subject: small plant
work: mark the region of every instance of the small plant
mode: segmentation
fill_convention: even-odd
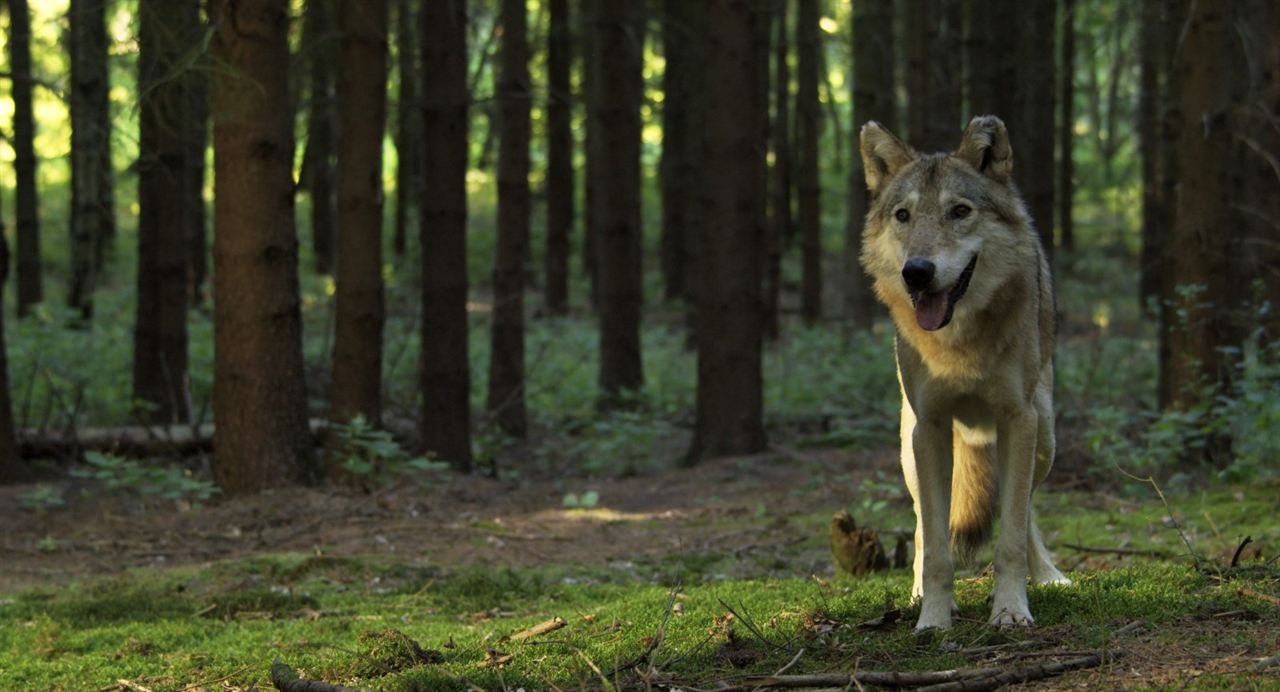
[[[564,496],[563,501],[564,507],[572,509],[588,509],[596,507],[599,501],[599,494],[593,490],[589,490],[580,495],[573,493],[568,493]]]
[[[19,497],[20,506],[41,512],[65,506],[65,501],[61,494],[46,484],[39,484],[35,488]]]
[[[72,469],[71,474],[76,477],[100,482],[111,492],[133,492],[143,496],[175,501],[186,500],[197,504],[206,501],[220,490],[211,482],[194,477],[190,470],[178,467],[149,467],[131,459],[89,450],[84,455],[88,467]]]
[[[357,416],[345,424],[333,424],[330,431],[338,438],[337,448],[342,450],[343,458],[341,466],[347,473],[357,477],[371,479],[390,474],[417,474],[448,469],[447,463],[426,456],[410,457],[387,431],[374,428],[363,416]]]

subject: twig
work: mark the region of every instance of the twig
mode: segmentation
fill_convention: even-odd
[[[540,623],[521,631],[511,634],[508,638],[513,641],[519,642],[566,627],[567,623],[563,618],[556,616],[549,620]]]
[[[764,643],[775,649],[788,653],[793,653],[793,650],[783,645],[778,644],[768,639],[750,619],[744,617],[736,611],[722,599],[718,599],[719,603],[734,616],[736,620],[742,622],[754,636]]]
[[[1103,653],[1097,653],[1058,662],[1029,666],[1006,670],[995,669],[992,674],[922,687],[920,692],[970,692],[996,689],[1002,686],[1033,681],[1055,676],[1076,670],[1095,667],[1110,661],[1113,656]]]
[[[273,662],[270,669],[270,678],[273,685],[281,692],[357,692],[356,689],[327,683],[320,681],[301,679],[297,672],[277,658]]]
[[[1166,497],[1153,476],[1141,477],[1135,475],[1124,469],[1117,463],[1116,468],[1123,474],[1134,480],[1150,484],[1161,500],[1170,520],[1184,544],[1198,571],[1203,572],[1202,562],[1199,556],[1195,551],[1180,523],[1176,518],[1172,509]]]
[[[785,665],[774,673],[774,677],[783,675],[788,670],[795,665],[805,652],[805,648],[800,648],[790,661]]]
[[[1238,545],[1234,553],[1230,562],[1229,567],[1233,569],[1237,567],[1241,556],[1246,546],[1252,542],[1252,536],[1246,536]]]
[[[1168,552],[1151,549],[1137,549],[1088,546],[1075,544],[1063,543],[1062,547],[1080,552],[1093,553],[1123,555],[1131,555],[1166,559],[1172,556]]]
[[[1253,672],[1260,672],[1277,665],[1280,664],[1280,655],[1276,655],[1261,660],[1253,666]]]
[[[189,692],[194,690],[206,688],[215,683],[226,681],[232,677],[246,671],[253,666],[245,666],[241,668],[215,679],[190,684],[180,690],[180,692]]]
[[[121,678],[116,681],[116,687],[133,692],[153,692],[150,688],[144,686],[126,679]]]
[[[646,663],[663,642],[667,623],[673,610],[680,587],[677,585],[669,592],[665,610],[657,631],[643,652],[638,656],[622,664],[616,666],[604,677],[611,680],[620,672],[634,668]]]
[[[1280,598],[1248,588],[1242,588],[1238,590],[1241,595],[1256,598],[1280,607]]]
[[[1142,628],[1146,624],[1143,620],[1139,619],[1131,622],[1122,627],[1113,633],[1112,636],[1114,638],[1130,634]]]

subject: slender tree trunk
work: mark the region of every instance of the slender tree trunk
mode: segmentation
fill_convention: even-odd
[[[382,152],[386,106],[388,11],[387,0],[339,0],[338,24],[341,29],[341,55],[338,84],[339,124],[342,135],[338,152],[338,205],[339,227],[336,282],[335,334],[330,419],[343,424],[361,416],[375,426],[381,424],[381,397],[383,333],[385,315],[382,270],[382,227],[383,215]],[[341,475],[339,455],[329,454],[330,475]]]
[[[108,50],[104,1],[100,0],[72,0],[68,14],[70,31],[71,85],[69,97],[72,132],[71,158],[72,178],[72,195],[70,229],[71,270],[68,303],[87,322],[92,316],[94,291],[108,239],[114,235],[110,141]]]
[[[821,194],[819,170],[819,142],[822,116],[818,95],[818,77],[819,21],[818,0],[799,0],[796,32],[798,89],[797,94],[797,131],[799,143],[798,198],[803,270],[801,296],[801,313],[807,323],[812,324],[820,319],[822,311]]]
[[[406,250],[410,209],[415,207],[422,192],[418,171],[420,167],[421,137],[421,107],[417,95],[419,75],[417,63],[417,21],[416,4],[408,0],[397,0],[397,38],[399,82],[399,102],[397,108],[398,129],[396,135],[397,166],[396,175],[396,205],[394,214],[393,251],[396,257],[403,257]]]
[[[205,301],[208,270],[208,252],[207,213],[205,196],[206,174],[206,157],[209,141],[209,120],[210,116],[209,95],[211,64],[208,54],[201,54],[194,65],[184,76],[188,90],[188,121],[182,124],[186,130],[184,137],[187,171],[184,190],[188,232],[186,246],[188,254],[187,289],[190,305],[200,305]],[[197,13],[197,37],[209,29]]]
[[[421,362],[423,405],[421,428],[424,447],[463,473],[471,470],[470,376],[468,350],[466,223],[467,219],[466,185],[469,105],[466,44],[467,0],[438,0],[424,4],[420,36],[422,41],[424,180],[431,181],[422,197],[420,238],[423,283],[422,356]]]
[[[599,310],[598,262],[597,241],[599,224],[596,218],[596,200],[598,193],[597,173],[600,167],[599,159],[600,151],[597,142],[599,138],[598,106],[600,75],[601,66],[596,63],[597,28],[596,23],[599,4],[605,0],[580,0],[581,6],[580,18],[582,61],[581,76],[584,107],[584,146],[585,158],[583,182],[584,190],[582,265],[588,279],[592,308]]]
[[[1051,265],[1054,251],[1054,180],[1051,172],[1054,168],[1055,101],[1054,97],[1055,71],[1055,36],[1056,4],[1050,0],[1032,0],[1022,5],[1021,58],[1018,63],[1019,81],[1014,88],[1020,91],[1021,117],[1011,129],[1014,151],[1025,152],[1019,156],[1024,165],[1015,168],[1015,177],[1040,236],[1042,246]]]
[[[315,267],[318,274],[331,274],[335,263],[334,257],[337,229],[335,223],[333,156],[337,137],[333,94],[335,87],[334,70],[337,64],[337,32],[331,19],[334,0],[306,0],[303,34],[303,43],[308,69],[309,98],[307,116],[307,139],[302,168],[302,183],[308,190],[311,198],[312,236]]]
[[[569,306],[569,263],[570,241],[575,215],[572,117],[573,99],[571,79],[572,57],[572,38],[569,0],[550,0],[550,25],[547,44],[548,91],[547,96],[547,234],[544,260],[546,309],[552,315],[567,315]]]
[[[192,148],[183,138],[190,133],[192,71],[181,63],[199,35],[199,0],[142,0],[139,6],[139,92],[142,96],[140,113],[138,261],[137,294],[133,370],[133,398],[146,404],[140,415],[155,423],[186,423],[190,417],[187,316],[190,221],[188,179],[191,170],[186,159]]]
[[[1143,308],[1161,295],[1162,249],[1167,241],[1168,219],[1161,217],[1160,149],[1157,136],[1158,130],[1161,69],[1160,64],[1160,17],[1162,0],[1143,0],[1139,37],[1139,56],[1140,76],[1137,129],[1142,167],[1142,210],[1140,275],[1139,296]]]
[[[781,268],[786,240],[793,235],[792,191],[791,108],[790,71],[788,61],[790,50],[788,15],[788,0],[774,0],[777,31],[774,49],[774,98],[771,134],[774,156],[772,198],[772,213],[765,240],[766,263],[764,273],[764,331],[767,338],[776,340],[780,335],[780,307],[782,276]]]
[[[597,191],[594,214],[598,226],[597,253],[600,306],[600,384],[603,407],[622,405],[628,392],[638,392],[643,385],[640,328],[642,300],[642,266],[640,188],[640,167],[643,31],[640,0],[610,0],[597,4],[595,50],[600,72],[595,106],[599,135],[593,143],[598,149]]]
[[[32,98],[33,72],[30,50],[31,36],[28,0],[8,0],[10,12],[10,34],[8,38],[11,69],[14,75],[12,82],[13,116],[13,145],[15,152],[16,194],[17,282],[17,313],[20,318],[29,314],[31,307],[43,299],[40,241],[40,225],[36,175],[37,161],[34,148],[35,129]]]
[[[214,386],[215,440],[214,475],[222,489],[230,494],[251,493],[292,481],[316,479],[306,405],[296,235],[293,216],[293,127],[288,88],[289,51],[288,47],[289,7],[287,0],[210,0],[210,20],[216,31],[213,41],[214,58],[222,68],[216,72],[213,93],[215,163],[214,274],[215,369]]]
[[[1164,267],[1159,283],[1159,319],[1157,401],[1162,411],[1174,406],[1173,383],[1175,354],[1172,350],[1173,339],[1171,334],[1177,320],[1175,284],[1171,256],[1179,177],[1178,143],[1182,117],[1180,107],[1180,76],[1176,64],[1188,7],[1190,0],[1171,0],[1162,4],[1159,27],[1160,33],[1160,71],[1164,78],[1160,89],[1158,145],[1159,177],[1158,213],[1167,223],[1165,244],[1159,257]]]
[[[528,71],[527,8],[525,0],[502,0],[501,12],[502,32],[500,63],[496,93],[500,109],[500,133],[498,171],[498,222],[496,256],[493,276],[494,300],[487,408],[502,431],[514,437],[524,437],[527,431],[525,402],[523,261],[529,231],[530,195],[528,180],[529,164],[531,94]]]
[[[688,246],[687,236],[692,230],[687,215],[691,208],[689,198],[697,193],[690,186],[696,173],[699,154],[690,144],[696,141],[690,134],[690,111],[693,99],[698,98],[698,79],[704,67],[697,59],[698,49],[705,37],[693,34],[696,23],[695,15],[703,13],[705,8],[685,0],[664,0],[662,30],[664,57],[662,123],[663,145],[659,171],[662,200],[661,265],[666,300],[686,299],[689,293],[685,281],[687,274],[685,265]]]
[[[1170,393],[1175,407],[1186,410],[1209,402],[1211,397],[1227,393],[1237,359],[1223,347],[1239,347],[1243,341],[1231,285],[1238,280],[1240,240],[1231,210],[1235,193],[1232,183],[1233,126],[1232,108],[1241,101],[1238,84],[1242,76],[1234,72],[1243,66],[1233,53],[1237,48],[1231,7],[1226,3],[1193,2],[1183,33],[1184,42],[1177,60],[1181,120],[1177,151],[1180,180],[1172,236],[1171,269],[1179,284],[1175,291],[1180,322],[1171,328]],[[1225,463],[1225,440],[1214,440],[1206,451],[1218,462]]]
[[[894,71],[895,57],[893,4],[888,2],[861,2],[854,5],[853,39],[854,65],[852,84],[853,115],[855,130],[868,121],[877,121],[890,130],[895,130],[897,108],[895,94]],[[869,277],[863,272],[858,258],[861,246],[861,235],[869,204],[862,159],[858,152],[852,152],[849,186],[849,215],[846,233],[846,255],[844,260],[846,275],[846,314],[855,324],[864,329],[869,328],[879,310]]]
[[[703,282],[698,295],[698,377],[695,434],[687,459],[690,464],[707,457],[760,452],[767,444],[763,426],[761,284],[763,230],[760,225],[757,175],[763,175],[765,146],[762,140],[767,98],[759,90],[754,62],[762,56],[753,48],[754,22],[759,18],[749,3],[736,0],[709,0],[709,24],[717,29],[708,35],[707,80],[707,114],[704,144],[707,220],[703,230],[705,254],[700,258]]]
[[[0,484],[19,482],[27,479],[28,469],[19,458],[11,399],[4,328],[4,309],[0,310]],[[4,290],[9,268],[9,252],[2,212],[0,215],[0,308],[4,305]]]
[[[965,43],[966,63],[969,69],[966,78],[966,91],[968,95],[970,116],[993,114],[1003,119],[1010,128],[1011,136],[1021,105],[1018,63],[1020,58],[1010,52],[1021,44],[1017,39],[1024,30],[1021,25],[1023,11],[1023,0],[968,0],[966,7],[968,33]]]
[[[1059,115],[1058,131],[1059,135],[1059,161],[1057,201],[1058,209],[1057,215],[1059,236],[1062,246],[1067,249],[1074,249],[1073,208],[1074,186],[1074,119],[1075,32],[1077,0],[1064,0],[1062,7],[1062,40],[1060,48]]]

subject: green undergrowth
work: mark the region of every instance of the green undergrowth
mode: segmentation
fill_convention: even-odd
[[[0,689],[100,689],[124,679],[153,690],[176,690],[192,684],[268,687],[272,660],[279,659],[306,679],[388,690],[487,689],[633,689],[642,685],[626,665],[648,651],[655,670],[684,685],[704,688],[781,668],[804,649],[788,672],[943,669],[983,663],[967,650],[1008,645],[1072,651],[1126,647],[1115,632],[1139,618],[1153,640],[1175,650],[1222,638],[1221,623],[1240,622],[1230,632],[1244,652],[1280,643],[1280,611],[1264,597],[1280,595],[1280,570],[1256,559],[1230,571],[1217,547],[1234,544],[1247,532],[1269,557],[1280,542],[1274,519],[1276,487],[1171,496],[1168,508],[1156,498],[1107,498],[1079,493],[1050,494],[1039,501],[1041,522],[1064,567],[1076,564],[1071,587],[1032,587],[1029,598],[1039,626],[1031,631],[1003,632],[986,627],[990,576],[962,576],[956,584],[960,616],[950,632],[913,632],[917,609],[909,603],[910,574],[902,569],[866,578],[832,577],[822,552],[824,529],[813,516],[812,539],[786,555],[790,565],[767,565],[757,573],[782,577],[727,577],[723,567],[737,558],[730,553],[693,554],[604,565],[552,565],[534,568],[442,565],[429,560],[278,554],[163,570],[142,570],[0,595]],[[1065,542],[1166,551],[1170,557],[1112,556],[1106,565],[1074,563]],[[566,626],[522,641],[511,635],[555,617]],[[900,617],[879,629],[860,625],[895,610]],[[1244,678],[1205,677],[1198,686],[1243,684]],[[1181,543],[1180,529],[1197,553],[1198,566]]]

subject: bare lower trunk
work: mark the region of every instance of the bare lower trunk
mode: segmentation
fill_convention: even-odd
[[[545,254],[545,302],[548,313],[562,316],[568,313],[570,236],[573,228],[575,208],[574,189],[572,114],[573,100],[571,77],[572,59],[569,0],[551,0],[547,55],[548,74],[547,113],[547,222]]]
[[[92,317],[93,295],[101,268],[108,239],[114,235],[110,141],[110,116],[108,102],[108,51],[104,3],[99,0],[73,0],[69,12],[71,68],[70,109],[72,129],[71,163],[72,171],[72,194],[70,228],[71,270],[67,304],[86,321]]]
[[[406,252],[410,208],[415,207],[421,194],[419,174],[421,146],[421,105],[418,101],[417,93],[420,76],[417,63],[417,14],[414,9],[416,4],[408,0],[397,0],[397,22],[399,86],[399,101],[397,109],[398,129],[396,135],[397,167],[396,174],[396,203],[394,215],[393,252],[399,258]]]
[[[806,322],[812,324],[821,317],[822,307],[821,222],[821,194],[819,170],[819,141],[822,115],[818,95],[818,64],[819,34],[817,0],[800,0],[796,26],[797,66],[797,131],[799,143],[798,202],[803,271],[801,293],[801,313]]]
[[[10,35],[8,39],[10,54],[10,65],[15,77],[12,81],[13,117],[13,144],[15,155],[16,192],[17,286],[17,314],[21,317],[27,315],[33,305],[41,302],[43,297],[40,240],[40,225],[36,175],[37,161],[34,148],[35,128],[33,113],[30,15],[27,0],[8,0],[10,15]]]
[[[1059,120],[1058,124],[1059,140],[1058,152],[1059,156],[1058,189],[1056,199],[1058,207],[1058,228],[1060,241],[1063,248],[1074,249],[1073,203],[1074,187],[1074,95],[1076,0],[1064,0],[1062,8],[1062,36],[1060,64]]]
[[[213,41],[214,59],[224,68],[215,72],[212,106],[215,150],[214,331],[215,354],[214,409],[216,424],[214,474],[221,488],[231,494],[250,493],[296,481],[311,481],[317,477],[308,425],[303,360],[297,247],[294,219],[292,166],[294,149],[292,111],[289,106],[288,0],[211,0],[210,19],[216,30]]]
[[[28,469],[20,460],[14,422],[8,374],[7,355],[4,326],[4,310],[0,308],[0,484],[18,482],[26,480]],[[2,213],[0,213],[0,306],[3,306],[4,288],[8,277],[10,260]]]
[[[321,274],[331,274],[335,265],[334,253],[337,233],[334,199],[334,175],[333,160],[337,136],[333,93],[335,88],[334,70],[337,64],[336,24],[331,20],[334,0],[306,0],[303,45],[308,71],[309,98],[307,116],[307,141],[304,155],[302,183],[309,192],[311,200],[311,224],[315,270]]]

